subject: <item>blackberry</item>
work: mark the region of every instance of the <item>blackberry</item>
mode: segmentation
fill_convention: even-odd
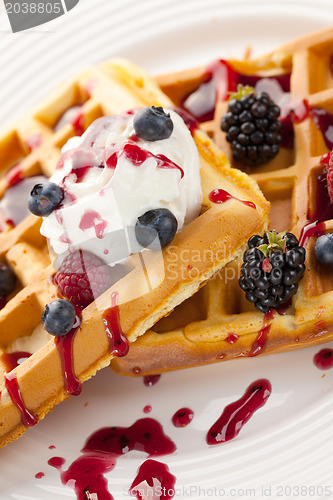
[[[234,160],[250,166],[262,164],[267,162],[276,156],[279,151],[281,139],[282,138],[280,133],[282,125],[278,118],[280,114],[280,109],[271,99],[267,93],[263,92],[256,94],[253,87],[238,85],[237,92],[231,94],[228,107],[228,111],[222,116],[221,127],[222,131],[226,132],[226,139],[230,144]]]
[[[258,310],[264,313],[268,312],[272,308],[277,309],[287,302],[297,292],[299,281],[303,278],[305,270],[305,249],[299,245],[296,237],[291,233],[284,232],[277,234],[275,230],[271,232],[266,232],[263,237],[256,235],[252,236],[248,241],[248,249],[243,256],[243,264],[241,268],[241,275],[239,279],[239,285],[245,292],[247,300],[253,303]]]

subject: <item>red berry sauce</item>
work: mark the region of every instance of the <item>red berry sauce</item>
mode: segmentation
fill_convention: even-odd
[[[244,75],[234,70],[230,64],[224,60],[217,60],[210,64],[205,70],[202,76],[202,82],[198,88],[183,97],[181,102],[181,106],[190,113],[194,118],[200,122],[208,121],[214,118],[215,107],[217,102],[228,99],[230,92],[235,91],[238,84],[254,86],[263,77],[252,75]],[[285,92],[290,92],[290,74],[282,74],[270,78],[277,80]]]
[[[173,415],[172,420],[173,425],[178,428],[181,427],[185,427],[189,425],[193,419],[194,415],[194,413],[191,409],[187,408],[181,408]]]
[[[321,108],[317,107],[311,107],[311,116],[316,126],[321,132],[326,146],[329,150],[333,150],[333,114]]]
[[[209,430],[206,437],[207,444],[213,445],[225,442],[235,438],[243,427],[257,410],[263,406],[266,402],[271,393],[271,383],[266,379],[259,379],[251,384],[247,389],[244,395],[238,400],[225,407],[222,414]]]
[[[161,374],[158,374],[154,375],[148,375],[143,377],[143,381],[145,386],[150,387],[154,385],[160,380],[161,376]]]
[[[83,231],[87,230],[93,227],[95,231],[95,234],[98,239],[103,239],[105,231],[107,227],[107,221],[103,219],[97,211],[93,210],[86,210],[81,219],[79,224],[79,228]]]
[[[219,204],[224,203],[230,199],[234,199],[247,206],[251,208],[256,209],[256,205],[253,202],[241,200],[235,197],[226,191],[222,189],[214,189],[209,195],[209,199],[214,203]]]
[[[199,127],[199,123],[197,121],[190,113],[183,109],[178,107],[173,107],[174,111],[178,113],[180,115],[191,134],[193,136],[195,132]]]
[[[84,115],[81,109],[74,115],[74,116],[70,121],[71,125],[74,127],[76,135],[81,136],[84,132]]]
[[[40,134],[34,134],[30,136],[29,136],[26,142],[27,142],[27,145],[30,151],[30,152],[37,148],[42,144],[43,140],[43,136]]]
[[[102,318],[104,325],[105,330],[108,337],[109,338],[110,352],[113,355],[119,357],[125,356],[128,352],[129,348],[129,344],[127,339],[122,330],[120,325],[119,308],[119,297],[117,292],[112,292],[111,297],[111,307],[106,309],[102,314]]]
[[[139,468],[138,473],[130,488],[131,497],[135,495],[138,500],[154,499],[157,498],[160,500],[171,500],[175,494],[175,489],[176,477],[170,473],[167,465],[157,461],[149,459],[144,462]],[[154,494],[158,492],[158,496]]]
[[[325,370],[333,368],[333,349],[328,348],[324,348],[314,355],[313,361],[316,367],[321,370]]]
[[[38,479],[42,479],[45,475],[45,473],[41,472],[39,472],[35,474],[35,478]]]
[[[309,239],[313,236],[317,236],[317,237],[322,235],[325,234],[325,224],[322,222],[314,221],[316,222],[311,222],[305,225],[302,229],[299,240],[299,245],[305,247],[306,247],[307,244]]]
[[[267,312],[264,316],[263,326],[258,335],[252,346],[251,350],[248,355],[250,357],[254,357],[262,353],[266,345],[269,332],[271,328],[271,323],[275,315],[275,310],[272,309]]]
[[[226,337],[225,341],[231,344],[234,344],[239,338],[239,336],[237,334],[233,333],[228,333],[230,334]]]
[[[161,153],[156,155],[149,151],[142,148],[136,144],[130,143],[125,143],[122,147],[113,152],[106,160],[106,165],[110,168],[116,168],[118,159],[123,153],[127,159],[135,166],[140,166],[149,158],[154,158],[157,162],[157,167],[163,169],[177,169],[180,173],[182,179],[184,175],[183,169],[171,160]]]
[[[75,336],[80,326],[81,322],[81,312],[77,307],[76,309],[77,316],[75,324],[71,331],[65,335],[60,337],[55,337],[54,340],[56,346],[61,360],[62,369],[63,373],[65,390],[68,394],[76,396],[81,393],[81,382],[77,378],[74,371],[73,348],[73,344]]]
[[[8,353],[3,353],[0,358],[3,363],[4,363],[6,372],[10,372],[11,371],[31,356],[31,353],[20,351],[14,351],[16,352]]]
[[[6,187],[8,188],[16,185],[23,181],[24,177],[21,164],[18,164],[10,169],[6,175],[5,179],[6,183]]]
[[[21,414],[21,420],[23,424],[27,427],[31,427],[37,423],[37,418],[26,406],[23,400],[22,396],[16,375],[16,373],[12,371],[12,372],[5,374],[5,385],[9,395],[12,401],[19,410]]]
[[[73,174],[76,176],[75,183],[79,183],[82,182],[87,173],[91,170],[92,166],[88,165],[83,165],[85,166],[73,166],[70,172],[64,177],[64,181]]]
[[[160,423],[150,418],[144,418],[137,421],[130,427],[108,427],[100,429],[91,435],[81,451],[82,455],[73,462],[66,471],[61,469],[65,461],[60,457],[53,457],[47,463],[60,471],[61,480],[64,485],[68,485],[74,488],[78,500],[87,500],[87,498],[97,498],[103,500],[112,500],[113,496],[109,493],[107,479],[103,476],[114,469],[117,462],[117,458],[133,450],[144,452],[150,457],[171,454],[176,450],[176,446],[170,438],[166,436]],[[144,473],[150,473],[151,478],[158,473],[161,478],[159,469],[147,465],[144,469]]]
[[[53,457],[49,459],[47,463],[51,466],[57,469],[57,470],[61,470],[62,467],[65,463],[65,459],[61,457]]]
[[[147,405],[143,408],[143,412],[146,414],[150,413],[152,410],[152,409],[151,405]]]

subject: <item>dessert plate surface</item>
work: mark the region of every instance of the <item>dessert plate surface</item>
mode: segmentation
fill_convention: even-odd
[[[333,436],[333,371],[322,372],[313,365],[313,356],[321,347],[315,347],[294,352],[253,359],[245,359],[163,375],[156,385],[147,388],[141,379],[123,378],[106,369],[84,385],[82,394],[57,407],[37,426],[27,431],[23,437],[0,451],[0,500],[53,500],[76,498],[72,489],[61,484],[59,472],[47,463],[52,456],[64,457],[67,466],[78,457],[87,437],[94,431],[105,426],[129,426],[140,418],[149,417],[157,419],[177,446],[176,453],[160,458],[177,478],[175,498],[298,498],[321,499],[333,496],[332,458],[331,443]],[[58,83],[87,66],[114,56],[124,56],[141,65],[153,74],[208,63],[215,58],[240,57],[249,44],[255,54],[264,53],[293,38],[331,25],[333,10],[331,0],[207,0],[140,0],[80,0],[79,4],[65,16],[38,28],[12,35],[2,2],[0,8],[0,94],[1,126],[5,126],[43,97]],[[249,385],[258,378],[267,378],[272,384],[272,393],[265,406],[259,410],[243,428],[237,438],[227,443],[212,447],[206,445],[206,434],[226,405],[241,397]],[[110,490],[115,500],[129,498],[129,488],[146,454],[131,452],[120,458],[116,467],[108,476]],[[175,428],[170,420],[175,412],[184,406],[193,410],[194,418],[187,428]],[[149,404],[152,412],[146,415],[143,410]],[[39,473],[45,474],[39,480],[35,476]]]

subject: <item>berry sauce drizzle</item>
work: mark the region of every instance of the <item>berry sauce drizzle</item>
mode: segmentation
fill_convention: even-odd
[[[214,118],[215,107],[217,102],[228,99],[229,93],[236,90],[238,84],[254,86],[263,77],[252,75],[244,75],[234,70],[230,64],[224,60],[217,60],[210,64],[203,73],[200,86],[189,94],[185,95],[181,101],[181,106],[190,113],[194,118],[200,122],[208,121]],[[285,92],[290,92],[290,74],[281,74],[270,78],[277,80]]]
[[[187,408],[181,408],[173,415],[172,420],[173,425],[178,428],[181,427],[185,427],[189,425],[193,419],[194,415],[194,413],[191,409]]]
[[[184,109],[177,107],[173,107],[174,111],[178,113],[181,117],[189,130],[192,136],[194,135],[195,131],[199,128],[199,124],[198,122],[189,112]]]
[[[327,348],[323,348],[325,349],[321,349],[318,353],[316,353],[313,359],[314,364],[317,368],[321,370],[325,370],[333,368],[333,349]]]
[[[218,204],[224,203],[230,199],[234,199],[247,206],[251,208],[256,209],[256,205],[253,203],[249,201],[241,200],[235,197],[226,191],[222,189],[215,189],[209,194],[209,198],[211,202]]]
[[[71,124],[75,130],[75,133],[79,136],[81,136],[84,132],[84,115],[81,109],[74,115],[74,116],[70,121]]]
[[[154,375],[148,375],[143,377],[143,381],[145,386],[149,387],[153,386],[160,380],[161,376],[161,374],[158,374]]]
[[[106,165],[110,168],[116,168],[119,157],[124,154],[127,159],[135,166],[140,166],[149,158],[154,158],[157,162],[157,167],[163,169],[177,169],[180,173],[181,178],[185,177],[183,169],[171,160],[161,153],[156,155],[149,151],[142,148],[136,144],[126,143],[120,148],[112,153],[106,160]]]
[[[105,231],[107,227],[107,221],[103,219],[97,211],[93,210],[86,210],[81,219],[79,225],[80,230],[85,231],[93,227],[95,231],[95,234],[98,239],[103,239]]]
[[[237,334],[233,333],[229,333],[225,340],[227,342],[230,344],[234,344],[239,338],[239,336]]]
[[[275,315],[275,310],[270,309],[264,316],[263,326],[258,335],[252,346],[251,350],[248,355],[250,357],[254,357],[260,354],[264,349],[266,345],[269,332],[271,328],[271,323]]]
[[[317,236],[317,237],[322,235],[325,234],[325,226],[324,222],[320,222],[316,221],[315,222],[311,222],[305,225],[302,229],[299,240],[299,245],[305,247],[312,236]]]
[[[3,353],[0,358],[0,359],[3,363],[5,365],[5,369],[7,373],[11,371],[15,368],[20,364],[31,356],[31,353],[26,352],[22,351],[14,351],[16,352],[8,353]]]
[[[15,371],[5,374],[5,385],[9,395],[12,401],[19,410],[21,414],[21,420],[23,424],[27,427],[34,426],[37,422],[37,418],[26,406],[23,400],[22,396],[18,382]]]
[[[60,457],[53,457],[47,463],[59,470],[62,483],[74,488],[78,500],[87,500],[87,498],[95,498],[106,500],[112,500],[113,496],[109,493],[107,479],[103,476],[114,469],[117,462],[117,458],[133,450],[147,453],[149,457],[171,454],[176,450],[176,445],[164,432],[160,423],[154,419],[144,418],[137,421],[130,427],[108,427],[100,429],[91,435],[81,451],[82,455],[71,464],[67,470],[62,470],[65,460]],[[149,465],[143,469],[152,478],[157,471],[154,467]]]
[[[6,297],[4,296],[0,296],[0,310],[4,308],[7,302]],[[0,231],[1,233],[1,229]]]
[[[168,471],[169,469],[166,464],[150,459],[144,462],[140,467],[137,475],[130,488],[130,492],[131,496],[136,495],[137,500],[144,500],[149,499],[153,500],[158,498],[160,500],[170,500],[174,497],[175,491],[174,487],[176,482],[176,477]],[[156,487],[158,485],[158,490],[162,495],[155,495]]]
[[[6,187],[7,188],[12,187],[18,184],[24,180],[24,177],[21,164],[18,164],[10,169],[8,172],[5,177]]]
[[[106,309],[102,314],[102,318],[104,325],[105,330],[107,335],[109,339],[110,352],[113,356],[122,357],[127,354],[129,349],[129,345],[128,341],[126,337],[122,331],[120,324],[119,309],[119,296],[117,292],[112,292],[111,297],[111,307]]]
[[[271,393],[271,383],[266,379],[259,379],[252,383],[241,398],[225,407],[222,414],[209,430],[206,437],[207,444],[214,445],[228,441],[236,437],[244,425],[258,409],[262,407],[266,402]]]
[[[86,175],[93,167],[90,165],[86,165],[82,166],[73,166],[70,172],[64,177],[64,181],[66,181],[66,179],[70,177],[74,174],[76,176],[75,183],[81,183],[84,179]],[[61,167],[56,167],[59,168],[63,168]]]
[[[76,307],[76,320],[75,324],[70,332],[63,336],[59,337],[55,337],[54,340],[56,346],[60,357],[62,368],[63,373],[64,383],[65,390],[68,394],[76,396],[81,393],[81,382],[77,378],[74,372],[73,349],[73,344],[75,336],[80,326],[81,322],[81,311]]]
[[[333,114],[321,108],[317,107],[311,107],[311,116],[316,126],[321,132],[326,146],[329,150],[333,150]]]
[[[40,134],[34,134],[30,136],[29,136],[26,142],[30,152],[36,149],[42,144],[43,140],[43,136]]]

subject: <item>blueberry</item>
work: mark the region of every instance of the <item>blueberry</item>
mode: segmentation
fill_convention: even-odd
[[[137,112],[134,118],[133,124],[136,135],[142,139],[149,141],[154,141],[166,139],[170,137],[173,131],[173,123],[170,115],[165,113],[162,107],[158,107],[152,106],[152,107],[143,109]]]
[[[333,267],[333,233],[328,233],[321,236],[316,240],[315,247],[315,254],[318,261],[325,265]]]
[[[43,312],[42,317],[42,321],[47,332],[55,336],[63,336],[70,332],[74,325],[76,317],[76,313],[74,305],[69,301],[65,299],[57,299],[48,304]]]
[[[16,284],[16,277],[14,273],[6,264],[2,263],[0,263],[0,296],[6,296],[11,293],[14,289]]]
[[[178,226],[177,219],[170,210],[164,208],[148,210],[147,212],[138,218],[135,228],[135,233],[137,240],[141,246],[146,247],[151,246],[151,248],[163,248],[171,242],[177,231]],[[156,240],[158,235],[159,243]]]
[[[36,184],[32,190],[30,194],[29,202],[28,203],[29,209],[34,215],[41,216],[49,216],[54,210],[61,202],[64,196],[63,189],[58,185],[51,182],[47,182],[42,184]]]

